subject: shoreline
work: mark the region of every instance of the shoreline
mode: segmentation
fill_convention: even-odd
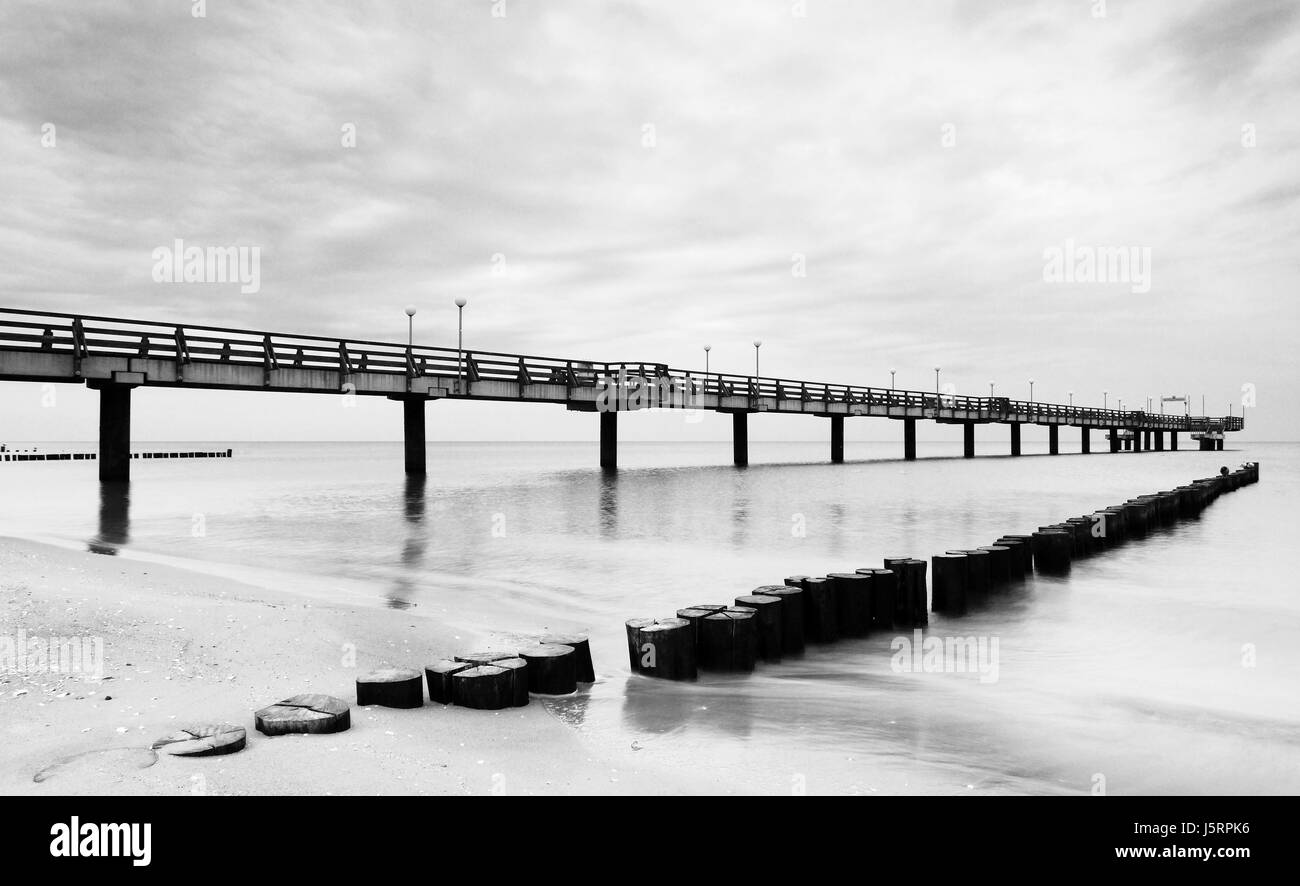
[[[489,642],[449,626],[434,615],[315,599],[146,560],[98,555],[15,538],[0,537],[0,636],[102,638],[103,679],[48,672],[0,674],[0,794],[234,794],[680,794],[748,792],[662,760],[654,767],[634,750],[588,739],[549,709],[550,700],[534,697],[527,707],[489,713],[427,703],[416,711],[355,706],[355,675],[386,664],[412,667]],[[254,710],[303,691],[335,695],[352,706],[352,729],[335,735],[267,737],[253,729]],[[147,767],[151,741],[194,722],[230,722],[247,728],[248,748],[233,755],[208,758],[159,756]],[[355,667],[344,657],[354,649]]]

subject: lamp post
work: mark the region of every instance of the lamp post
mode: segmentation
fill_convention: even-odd
[[[417,308],[413,305],[409,305],[405,308],[405,312],[408,317],[408,347],[412,346],[413,342],[413,318],[416,313]]]
[[[454,301],[458,309],[458,380],[457,389],[459,394],[464,394],[463,369],[463,310],[468,301],[461,296]]]
[[[1123,413],[1123,402],[1122,398],[1118,398],[1118,410]]]
[[[711,345],[705,344],[703,348],[705,354],[706,362],[706,378],[709,373],[709,356],[711,349]]]
[[[995,382],[992,380],[989,381],[990,399],[994,398],[994,390]]]
[[[895,375],[896,371],[893,367],[889,371],[890,377],[891,375],[890,389],[893,390],[895,386]]]
[[[1030,403],[1034,402],[1034,396],[1033,389],[1035,380],[1031,378],[1028,380],[1030,388]]]
[[[755,378],[757,379],[759,375],[759,350],[762,344],[762,340],[755,339],[753,343],[755,348]]]
[[[940,375],[940,367],[936,366],[934,369],[936,379],[935,386],[936,397],[939,395],[940,387],[939,379]]]
[[[1069,405],[1072,409],[1073,405],[1073,392],[1072,390],[1068,392],[1069,401]]]
[[[1108,410],[1108,390],[1103,390],[1103,408]]]

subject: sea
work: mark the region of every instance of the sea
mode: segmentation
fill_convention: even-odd
[[[733,467],[729,443],[621,443],[617,472],[600,471],[596,443],[430,443],[426,478],[405,477],[401,443],[139,442],[137,451],[234,450],[232,459],[134,461],[130,486],[100,486],[93,461],[0,463],[0,533],[95,553],[163,562],[341,605],[390,607],[452,626],[475,645],[498,645],[550,631],[588,632],[599,680],[574,696],[546,701],[548,710],[596,746],[623,746],[705,772],[710,782],[771,794],[1300,794],[1300,606],[1294,509],[1300,501],[1300,443],[1231,443],[1225,452],[1174,451],[1111,454],[1095,434],[1093,453],[960,456],[960,443],[920,443],[918,460],[903,461],[898,443],[848,442],[844,464],[830,464],[826,444],[751,442],[749,467]],[[724,603],[791,575],[819,575],[973,547],[1210,475],[1246,461],[1260,461],[1261,481],[1220,498],[1201,515],[1076,563],[1067,576],[1031,575],[956,618],[934,613],[921,636],[906,628],[818,647],[745,675],[704,675],[692,684],[631,675],[623,623],[634,617],[666,617],[694,603]],[[927,666],[911,649],[928,639],[973,638],[986,652],[981,661]],[[40,441],[10,445],[50,452],[94,451],[92,444]]]

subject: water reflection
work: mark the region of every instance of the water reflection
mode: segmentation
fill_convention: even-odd
[[[92,553],[114,556],[118,554],[120,547],[127,545],[130,539],[129,534],[130,486],[129,482],[101,482],[100,487],[100,498],[98,514],[98,535],[87,542],[87,550]]]
[[[617,472],[606,471],[601,474],[599,479],[598,502],[598,524],[600,537],[607,539],[617,538],[619,525],[618,512],[619,508],[618,497],[618,484],[619,476]]]
[[[403,570],[396,578],[391,592],[385,595],[389,608],[404,609],[412,607],[411,600],[418,590],[413,578],[425,559],[427,538],[424,524],[427,504],[427,475],[415,475],[407,474],[405,480],[403,503],[404,517],[408,528],[401,556]]]

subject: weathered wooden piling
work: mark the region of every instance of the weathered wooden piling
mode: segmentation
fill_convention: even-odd
[[[705,617],[700,624],[701,644],[699,650],[699,664],[702,669],[725,672],[750,672],[754,669],[757,652],[757,623],[755,617],[755,610],[746,608],[730,608]]]
[[[988,552],[989,556],[990,576],[990,589],[997,590],[1004,588],[1012,579],[1012,553],[1010,547],[1003,545],[993,545],[989,546],[981,546],[978,550]]]
[[[269,736],[289,734],[325,734],[341,732],[350,728],[350,707],[340,699],[322,694],[300,694],[254,712],[256,729]]]
[[[517,652],[513,651],[488,651],[486,652],[472,652],[454,656],[455,661],[461,662],[473,665],[491,664],[498,660],[517,657]]]
[[[969,569],[967,562],[967,555],[963,553],[947,553],[932,556],[933,589],[931,611],[955,615],[965,614],[967,607],[967,588]]]
[[[558,644],[540,644],[519,650],[518,656],[527,662],[528,685],[531,693],[550,695],[567,695],[577,690],[577,655],[572,647]]]
[[[452,675],[453,701],[456,706],[481,710],[501,710],[511,706],[514,698],[513,671],[493,664],[482,664],[469,667]]]
[[[894,628],[899,596],[899,572],[889,568],[873,569],[871,596],[870,623],[873,630],[881,629],[888,630]]]
[[[994,546],[1007,548],[1007,554],[1008,583],[1021,580],[1025,577],[1026,554],[1024,550],[1026,542],[1020,539],[1006,537],[995,540]]]
[[[911,557],[885,557],[883,561],[885,568],[896,574],[897,582],[892,624],[899,627],[912,627],[916,607],[914,598],[916,594],[916,571]]]
[[[595,682],[594,666],[590,650],[589,639],[585,635],[569,634],[561,635],[557,634],[544,636],[540,642],[544,645],[563,645],[571,647],[574,651],[575,657],[576,676],[579,683],[591,683]]]
[[[629,648],[633,655],[633,671],[647,676],[673,680],[696,680],[698,669],[697,622],[682,617],[658,619],[634,619],[627,622]],[[712,614],[719,611],[725,611],[725,607],[704,609],[686,610]]]
[[[841,637],[864,637],[869,633],[871,620],[871,584],[874,576],[855,573],[830,573],[826,577],[831,580],[835,602],[837,623]]]
[[[509,670],[510,698],[512,707],[522,707],[529,705],[529,693],[527,667],[527,661],[522,658],[511,658],[494,661],[491,666]]]
[[[1040,572],[1052,574],[1064,574],[1070,571],[1072,561],[1073,541],[1071,533],[1062,529],[1051,529],[1033,533],[1035,548],[1034,552],[1035,562]]]
[[[805,634],[808,641],[824,643],[833,642],[840,638],[836,617],[835,602],[830,580],[825,577],[808,577],[802,581]]]
[[[375,670],[360,676],[356,680],[357,704],[361,706],[376,705],[397,708],[414,708],[423,706],[423,679],[420,672],[411,669],[387,667]]]
[[[912,592],[911,599],[912,611],[911,626],[924,626],[928,624],[928,615],[929,611],[927,575],[929,564],[924,560],[917,558],[910,558],[907,563],[912,573]]]
[[[1024,574],[1028,576],[1032,575],[1034,568],[1034,556],[1033,539],[1031,534],[1007,534],[998,540],[999,545],[1003,540],[1017,540],[1022,542],[1021,550]]]
[[[243,750],[246,746],[246,727],[230,724],[195,724],[183,728],[152,742],[151,748],[174,756],[191,757],[201,757],[226,755]]]
[[[967,570],[967,577],[965,588],[967,600],[988,594],[991,584],[990,556],[989,552],[976,549],[954,549],[944,552],[950,554],[966,554],[965,566]]]
[[[735,607],[754,610],[757,634],[757,655],[765,661],[776,662],[781,661],[782,651],[782,622],[781,609],[784,604],[780,597],[756,594],[739,596],[735,600]]]
[[[469,663],[451,660],[443,660],[425,667],[425,675],[430,701],[448,706],[453,703],[453,697],[452,676],[456,673],[471,667]]]
[[[783,602],[780,608],[782,621],[781,625],[782,651],[783,655],[797,655],[805,652],[805,640],[803,590],[800,586],[780,585],[765,585],[754,589],[753,594],[778,597]]]
[[[1127,538],[1139,539],[1144,538],[1148,534],[1147,509],[1143,503],[1129,500],[1120,505],[1124,512]]]

